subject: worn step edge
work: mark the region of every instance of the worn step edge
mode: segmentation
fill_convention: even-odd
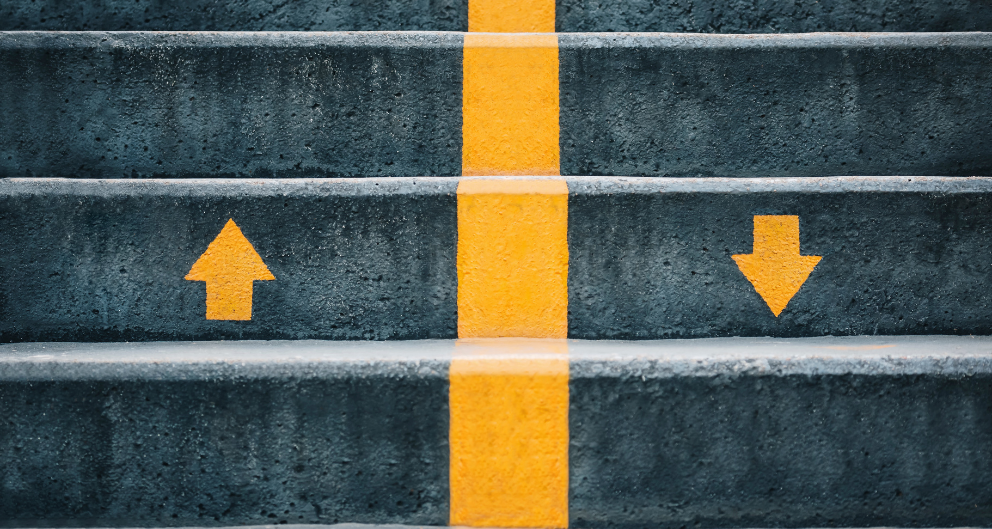
[[[467,510],[504,512],[507,503],[544,505],[548,489],[560,492],[560,527],[800,527],[815,527],[818,520],[833,519],[838,527],[987,525],[992,518],[992,337],[832,337],[800,340],[730,339],[630,343],[534,340],[427,341],[396,344],[293,342],[98,344],[33,344],[0,346],[0,518],[3,526],[225,526],[273,521],[391,523],[445,526],[464,513],[465,496],[490,498]],[[523,490],[488,486],[494,476],[511,479],[522,474],[533,485]],[[530,458],[554,463],[550,472]]]
[[[0,381],[37,380],[207,380],[231,377],[242,379],[300,377],[306,378],[383,375],[427,377],[446,377],[451,359],[467,357],[458,353],[458,346],[472,346],[470,357],[518,359],[563,357],[545,352],[547,344],[561,344],[566,349],[572,378],[623,377],[665,378],[730,376],[859,375],[901,376],[910,375],[961,376],[992,373],[992,336],[857,336],[783,339],[767,338],[724,338],[642,341],[507,339],[430,340],[370,342],[305,340],[107,343],[39,342],[0,345]]]

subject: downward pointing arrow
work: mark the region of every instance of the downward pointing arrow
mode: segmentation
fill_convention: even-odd
[[[252,312],[253,281],[275,279],[251,244],[231,218],[219,234],[195,263],[189,273],[185,276],[186,280],[206,282],[206,320],[251,320]]]
[[[822,257],[800,255],[799,217],[786,215],[754,216],[753,241],[753,254],[732,255],[741,271],[751,283],[777,318],[792,298],[800,289]]]

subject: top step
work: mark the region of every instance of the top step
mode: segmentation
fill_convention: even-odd
[[[179,2],[156,0],[12,0],[0,6],[0,30],[128,31],[133,30],[203,31],[347,31],[402,30],[468,31],[468,0],[300,0],[288,3],[282,0],[190,0]],[[774,2],[766,0],[738,0],[730,4],[713,0],[672,2],[664,0],[555,0],[555,30],[559,32],[590,32],[605,31],[638,32],[770,33],[813,32],[867,32],[888,31],[903,32],[992,31],[992,11],[983,0],[873,0],[865,3],[846,0],[797,0],[793,2]]]
[[[194,32],[0,32],[0,177],[141,178],[447,176],[666,176],[671,177],[992,176],[992,33],[900,33],[772,35],[603,34],[515,34],[435,32]]]

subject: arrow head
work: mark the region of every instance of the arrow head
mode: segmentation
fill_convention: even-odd
[[[741,271],[770,308],[777,318],[792,298],[799,290],[822,258],[821,256],[800,256],[799,216],[786,215],[757,215],[753,217],[754,227],[753,254],[740,254],[732,256]]]
[[[754,287],[756,291],[763,299],[777,318],[805,282],[822,257],[818,256],[794,256],[790,259],[775,260],[753,254],[745,254],[732,256],[741,271]]]
[[[262,280],[274,280],[275,278],[251,244],[244,236],[238,227],[231,218],[226,224],[220,233],[210,244],[185,277],[185,280],[215,282],[232,282]]]

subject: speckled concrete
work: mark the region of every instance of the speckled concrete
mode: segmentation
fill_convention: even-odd
[[[96,341],[249,338],[415,339],[453,337],[456,331],[456,179],[429,179],[137,181],[54,180],[0,181],[0,222],[5,223],[6,243],[34,254],[31,258],[13,251],[0,254],[0,334],[2,341],[43,339]],[[252,321],[221,321],[205,320],[205,283],[183,279],[229,219],[234,220],[276,279],[254,283]]]
[[[290,522],[316,524],[347,522],[441,525],[447,524],[447,366],[455,353],[453,341],[371,342],[276,341],[115,344],[32,343],[0,345],[0,519],[9,527],[220,526]],[[574,527],[678,527],[689,523],[703,527],[817,527],[832,519],[836,526],[988,526],[992,510],[992,338],[939,336],[790,339],[740,338],[638,342],[570,341],[570,525]],[[511,340],[510,357],[527,356],[527,341]],[[487,356],[504,354],[500,342],[486,341]]]
[[[663,0],[556,0],[556,27],[558,31],[571,32],[629,31],[634,32],[736,33],[870,32],[975,31],[992,31],[992,11],[980,2],[965,0],[952,1],[938,0],[874,0],[863,2],[851,2],[844,0],[802,0],[787,2],[772,0],[744,0],[714,1],[684,0],[675,2]]]
[[[462,35],[449,33],[66,33],[0,33],[0,91],[8,93],[0,103],[0,176],[116,178],[220,176],[275,177],[326,176],[342,177],[459,175],[461,164],[461,81]]]
[[[214,339],[302,339],[385,340],[457,337],[457,178],[372,178],[368,179],[96,180],[68,179],[0,179],[0,222],[4,227],[5,252],[0,253],[0,341],[126,341]],[[992,334],[992,262],[992,234],[985,228],[992,215],[992,178],[861,177],[780,179],[698,179],[569,177],[569,218],[568,325],[571,338],[616,339],[741,336]],[[230,218],[235,221],[276,279],[254,282],[251,321],[206,320],[204,283],[183,278]],[[731,257],[753,252],[753,215],[799,215],[801,254],[823,258],[778,318],[772,313]]]
[[[72,33],[0,32],[0,104],[0,176],[110,178],[455,176],[462,173],[462,34],[417,32],[347,33]],[[772,177],[868,175],[992,176],[992,69],[992,33],[749,35],[601,34],[560,34],[560,147],[562,175],[705,177]]]
[[[773,35],[560,34],[561,172],[567,175],[717,177],[779,177],[861,175],[902,175],[973,176],[992,175],[992,116],[987,98],[992,95],[992,71],[985,67],[992,59],[992,34],[843,34]]]
[[[0,7],[0,30],[55,30],[314,31],[427,30],[466,31],[468,17],[467,0],[312,1],[246,0],[187,0],[166,2],[159,0],[9,0]],[[832,31],[984,31],[992,30],[992,13],[980,2],[964,0],[877,0],[856,3],[843,0],[798,0],[786,3],[767,0],[736,0],[729,2],[695,1],[670,2],[659,0],[556,0],[556,30],[562,32],[591,31],[619,31],[749,33]]]

